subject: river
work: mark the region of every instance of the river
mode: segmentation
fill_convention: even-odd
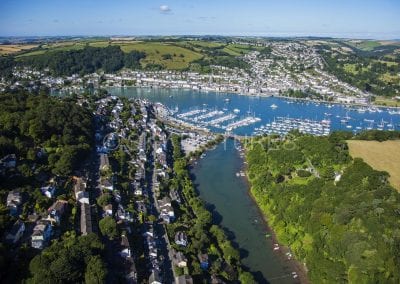
[[[193,165],[192,172],[194,176],[194,181],[201,198],[214,210],[215,220],[230,231],[234,242],[239,245],[243,264],[254,274],[258,283],[295,283],[291,275],[291,271],[288,267],[287,261],[273,250],[272,239],[266,238],[267,228],[263,221],[262,215],[248,193],[248,186],[243,177],[237,177],[236,172],[242,170],[243,162],[236,149],[233,140],[229,139],[225,142],[218,145],[215,150],[208,151],[205,158],[199,160],[197,164]]]
[[[236,176],[236,172],[242,170],[243,162],[235,148],[233,140],[227,140],[226,144],[222,143],[214,150],[208,151],[206,157],[200,160],[193,166],[192,173],[195,177],[194,181],[201,198],[208,203],[214,211],[215,220],[230,232],[233,239],[240,249],[243,263],[255,276],[258,283],[295,283],[288,263],[283,256],[274,251],[271,239],[266,238],[267,227],[263,222],[262,215],[248,193],[248,186],[244,178]],[[179,113],[202,108],[218,110],[224,110],[230,112],[236,109],[240,110],[240,115],[245,115],[249,111],[262,120],[258,123],[235,129],[234,133],[241,135],[250,135],[258,125],[272,121],[277,116],[289,116],[293,118],[312,119],[317,120],[328,119],[332,121],[331,130],[348,128],[339,121],[345,117],[350,117],[348,124],[352,125],[353,129],[359,126],[365,127],[374,124],[374,129],[381,120],[394,125],[396,129],[400,129],[400,115],[392,115],[385,108],[373,113],[361,113],[356,110],[340,105],[331,105],[308,102],[296,102],[274,97],[252,97],[235,94],[215,93],[205,93],[188,90],[121,88],[109,88],[110,94],[132,98],[145,98],[151,101],[162,103],[171,109],[179,109]],[[277,105],[274,109],[269,106],[273,104]]]

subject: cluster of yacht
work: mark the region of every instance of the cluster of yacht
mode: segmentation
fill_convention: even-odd
[[[239,120],[235,121],[240,111],[239,109],[235,109],[231,112],[228,111],[228,109],[219,110],[215,109],[197,109],[182,113],[176,115],[177,118],[196,125],[202,127],[211,127],[223,129],[229,131],[233,130],[239,127],[246,126],[259,122],[261,119],[253,115],[249,115]]]
[[[293,130],[298,130],[303,133],[308,134],[319,136],[324,136],[329,135],[331,127],[331,121],[326,119],[326,120],[319,121],[307,119],[303,119],[286,117],[275,117],[273,122],[263,125],[258,128],[256,128],[252,135],[274,134],[285,135]]]

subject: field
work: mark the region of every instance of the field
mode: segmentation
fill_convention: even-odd
[[[379,142],[375,141],[369,141],[349,140],[348,143],[350,149],[350,153],[352,157],[359,157],[361,158],[376,170],[387,171],[390,175],[389,182],[400,192],[400,140],[392,141]]]
[[[400,101],[391,98],[379,97],[379,96],[375,98],[374,104],[379,105],[387,106],[392,107],[400,107]]]
[[[377,47],[381,46],[383,44],[380,42],[376,41],[372,41],[368,40],[366,41],[356,40],[358,41],[355,40],[347,42],[354,47],[364,51],[371,51]]]
[[[38,45],[27,44],[25,45],[20,45],[16,44],[18,45],[0,45],[0,55],[6,55],[16,53],[24,50],[28,50],[37,47]]]
[[[146,52],[146,58],[141,60],[142,66],[153,65],[160,65],[167,69],[178,70],[188,68],[193,61],[203,58],[207,58],[211,56],[210,54],[216,50],[225,52],[230,56],[240,56],[260,47],[254,47],[243,44],[229,44],[222,42],[198,41],[161,41],[115,40],[95,39],[97,40],[66,41],[56,42],[42,45],[39,49],[32,51],[27,51],[21,54],[17,55],[17,59],[29,56],[35,56],[49,52],[53,52],[71,50],[78,50],[84,48],[86,45],[96,47],[105,47],[111,45],[120,46],[123,52],[129,52],[134,50]]]
[[[78,50],[83,48],[87,45],[95,47],[105,47],[109,45],[117,45],[121,47],[122,51],[129,52],[134,50],[143,51],[146,53],[147,57],[141,62],[144,67],[148,64],[158,64],[163,66],[168,69],[183,69],[188,67],[192,61],[202,58],[203,54],[199,51],[186,48],[182,45],[166,42],[153,42],[131,41],[107,41],[103,40],[101,41],[80,41],[78,42],[74,41],[54,43],[42,46],[42,49],[24,53],[18,56],[18,58],[43,54],[48,52],[52,52],[70,50]],[[171,55],[171,59],[164,59],[163,56],[169,55]]]

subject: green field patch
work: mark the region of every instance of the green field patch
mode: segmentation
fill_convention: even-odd
[[[380,42],[376,41],[350,41],[349,44],[358,49],[365,51],[371,51],[378,47],[382,45]]]

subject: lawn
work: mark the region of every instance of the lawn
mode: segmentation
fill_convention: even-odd
[[[367,163],[375,169],[382,171],[387,171],[390,175],[389,182],[400,192],[400,140],[392,141],[379,142],[375,141],[369,141],[349,140],[348,143],[350,149],[350,153],[352,157],[360,157]]]

